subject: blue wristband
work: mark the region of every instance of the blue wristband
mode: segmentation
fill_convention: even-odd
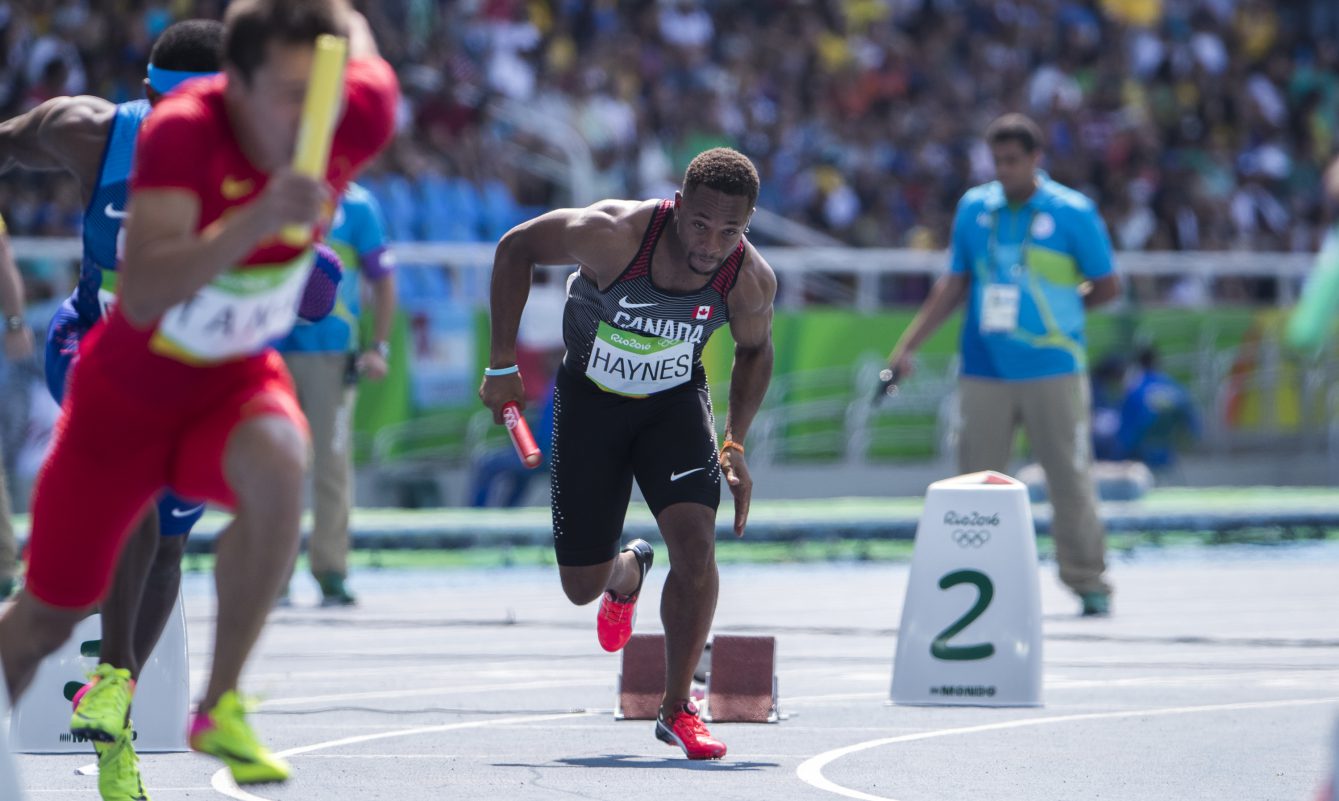
[[[495,377],[509,375],[519,373],[519,368],[516,364],[511,366],[502,368],[484,368],[484,375],[487,377]]]

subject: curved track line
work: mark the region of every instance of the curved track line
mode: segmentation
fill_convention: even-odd
[[[587,711],[552,715],[530,716],[415,727],[400,730],[348,737],[290,749],[275,753],[279,757],[287,757],[369,741],[472,728],[480,728],[510,724],[549,721],[589,716],[595,713]],[[239,801],[274,801],[267,798],[249,793],[241,789],[233,782],[227,767],[218,770],[211,778],[211,787],[224,796]]]
[[[836,784],[823,775],[824,767],[836,760],[854,753],[887,745],[959,735],[1080,721],[1156,716],[1327,704],[1334,704],[1339,698],[1277,700],[1201,706],[1161,708],[1029,718],[975,726],[936,730],[867,741],[825,752],[806,760],[797,767],[796,774],[800,780],[818,789],[861,801],[896,801],[896,799],[866,793]]]

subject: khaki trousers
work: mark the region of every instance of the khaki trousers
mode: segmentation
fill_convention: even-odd
[[[959,469],[965,473],[987,470],[1007,471],[1017,424],[1022,424],[1035,455],[1045,473],[1053,511],[1052,531],[1061,581],[1077,593],[1111,592],[1110,585],[1104,579],[1106,534],[1098,516],[1096,492],[1091,477],[1090,391],[1086,373],[1017,382],[962,377],[959,382],[963,426],[959,442]]]
[[[284,353],[283,357],[294,380],[300,405],[307,418],[311,433],[314,525],[308,546],[311,573],[318,578],[331,572],[346,577],[349,545],[349,520],[352,480],[352,418],[356,388],[345,383],[348,354],[341,352]]]
[[[12,511],[7,478],[4,462],[3,453],[0,453],[0,580],[14,578],[17,570],[17,550],[16,539],[11,520]]]

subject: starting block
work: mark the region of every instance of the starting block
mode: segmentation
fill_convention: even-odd
[[[614,715],[617,720],[656,720],[665,689],[666,671],[664,637],[660,634],[634,634],[622,650],[622,668],[619,676],[615,710]]]
[[[778,701],[778,684],[776,676],[776,637],[766,636],[739,636],[717,635],[712,640],[710,668],[708,672],[706,703],[708,720],[712,722],[740,722],[773,723],[780,721]]]
[[[1026,485],[992,470],[935,482],[929,486],[917,530],[894,662],[891,695],[893,703],[916,705],[1042,706],[1042,642],[1039,581],[1034,527]]]
[[[69,730],[73,697],[100,661],[101,616],[95,613],[79,623],[70,639],[40,665],[28,689],[13,710],[9,732],[11,745],[15,753],[86,753],[92,748],[83,738],[75,738]],[[158,643],[141,672],[132,708],[136,737],[134,745],[138,753],[187,751],[186,732],[189,709],[189,667],[183,602],[179,596]]]
[[[776,722],[780,719],[777,692],[775,638],[717,635],[708,643],[697,673],[705,674],[706,692],[702,706],[704,719],[710,722]],[[666,680],[664,638],[661,634],[634,635],[623,649],[614,717],[620,720],[654,720],[658,714]]]

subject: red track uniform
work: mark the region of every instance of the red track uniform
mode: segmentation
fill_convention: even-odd
[[[227,271],[189,301],[174,307],[147,329],[136,329],[118,309],[83,339],[79,360],[70,377],[63,418],[35,489],[26,589],[45,603],[70,609],[92,605],[106,593],[123,543],[143,510],[161,488],[168,485],[188,496],[231,507],[236,501],[222,470],[228,436],[243,421],[259,415],[281,415],[306,428],[285,364],[268,343],[291,327],[311,250],[289,247],[276,239],[263,242],[236,270]],[[244,157],[229,124],[224,101],[225,75],[200,80],[163,100],[145,123],[138,140],[133,190],[176,189],[192,192],[200,201],[199,231],[258,196],[269,180]],[[393,133],[398,87],[392,68],[380,58],[350,62],[346,72],[345,112],[335,135],[327,178],[337,198],[361,167],[386,145]]]

